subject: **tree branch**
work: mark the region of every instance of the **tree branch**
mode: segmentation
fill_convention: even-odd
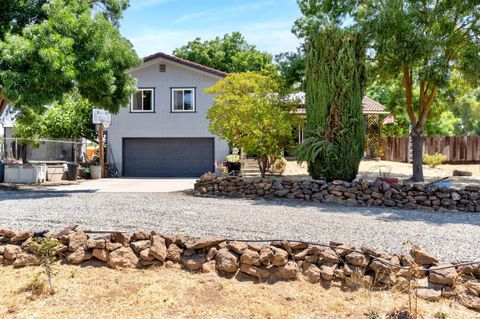
[[[407,112],[411,123],[414,124],[417,122],[414,112],[413,107],[413,92],[411,75],[408,66],[404,66],[403,69],[404,86],[406,94],[406,96]]]

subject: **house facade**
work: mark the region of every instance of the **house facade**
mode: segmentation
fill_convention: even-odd
[[[228,144],[208,131],[207,111],[213,105],[213,95],[204,94],[204,90],[226,76],[226,73],[162,53],[158,53],[144,58],[142,65],[128,72],[137,80],[137,92],[131,98],[130,105],[121,109],[118,114],[112,115],[112,122],[107,131],[108,161],[115,164],[121,175],[128,177],[197,177],[208,171],[215,172],[215,161],[223,161],[229,152]]]

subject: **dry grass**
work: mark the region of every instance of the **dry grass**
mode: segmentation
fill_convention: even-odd
[[[113,270],[103,267],[56,265],[58,273],[54,280],[55,295],[45,294],[37,297],[25,290],[34,275],[39,269],[32,267],[20,269],[14,269],[10,267],[0,267],[0,317],[11,318],[216,318],[370,318],[364,314],[371,312],[382,314],[392,310],[408,306],[408,296],[399,293],[360,291],[352,293],[343,292],[337,288],[326,289],[319,285],[314,285],[301,281],[266,284],[240,280],[223,279],[211,274],[192,274],[178,270],[160,268],[145,270]],[[478,318],[479,314],[468,310],[453,302],[445,301],[434,303],[419,301],[420,314],[425,318],[433,318],[437,312],[447,313],[447,318]]]
[[[476,184],[480,183],[480,165],[476,164],[462,165],[447,165],[440,165],[435,168],[431,168],[427,165],[423,165],[425,180],[430,182],[445,177],[451,177],[454,187],[463,187],[468,184]],[[363,176],[367,176],[372,179],[378,176],[379,170],[386,171],[391,170],[391,177],[402,179],[406,179],[412,176],[412,164],[386,161],[367,160],[363,160],[360,165],[359,170],[359,175]],[[299,165],[294,161],[288,161],[285,173],[284,175],[291,176],[304,177],[308,176],[307,167],[306,163]],[[452,172],[455,170],[459,170],[472,172],[472,177],[452,177]]]

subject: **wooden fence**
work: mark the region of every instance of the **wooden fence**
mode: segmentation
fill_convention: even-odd
[[[467,163],[480,163],[480,136],[449,136],[445,137],[441,136],[424,137],[424,154],[428,154],[441,153],[447,156],[446,162],[454,164]],[[409,151],[408,146],[408,137],[388,137],[383,139],[382,148],[383,153],[382,158],[384,160],[402,162],[408,162],[408,155]]]

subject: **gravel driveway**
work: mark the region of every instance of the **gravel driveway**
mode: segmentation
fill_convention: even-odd
[[[177,193],[107,193],[20,191],[0,191],[0,227],[37,230],[48,229],[59,230],[70,224],[78,224],[81,229],[106,230],[114,229],[118,230],[153,229],[169,234],[184,233],[191,236],[213,235],[241,239],[288,239],[327,243],[332,240],[371,246],[393,252],[398,252],[407,249],[401,244],[407,240],[420,245],[439,258],[446,260],[467,260],[480,259],[480,213],[438,213],[381,208],[365,208],[322,205],[297,201],[277,201],[234,199],[199,198]]]

